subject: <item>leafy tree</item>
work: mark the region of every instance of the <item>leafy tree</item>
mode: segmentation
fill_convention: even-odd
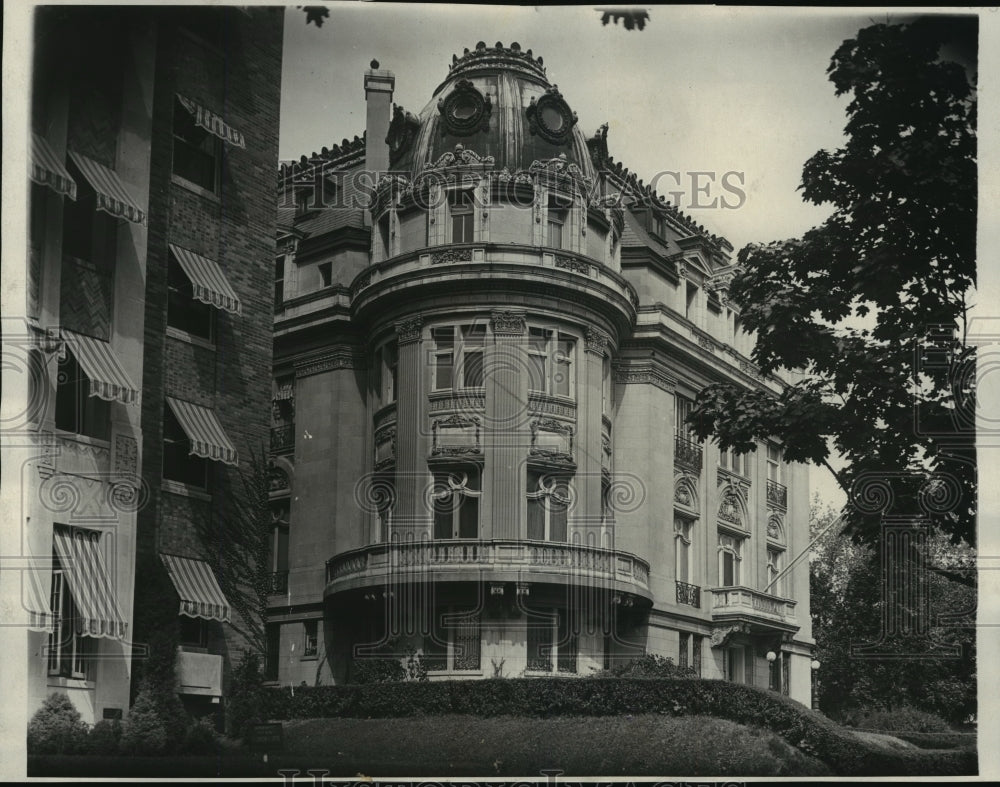
[[[864,658],[852,654],[852,646],[878,642],[881,632],[883,607],[887,603],[881,564],[877,551],[867,544],[858,544],[838,530],[835,511],[812,506],[811,533],[816,540],[810,562],[810,604],[820,670],[818,676],[819,705],[823,711],[842,720],[856,709],[893,710],[910,707],[938,715],[954,723],[962,721],[976,709],[975,630],[969,621],[950,621],[944,616],[971,612],[975,604],[975,590],[950,579],[939,570],[944,567],[972,569],[975,558],[973,549],[951,546],[941,533],[929,539],[927,583],[930,615],[924,633],[912,631],[892,640],[900,655],[894,657]],[[958,657],[942,656],[947,646],[958,646]]]
[[[262,656],[267,652],[264,625],[270,588],[270,573],[268,562],[273,526],[269,498],[270,474],[265,452],[262,445],[259,451],[251,450],[247,470],[239,470],[239,484],[225,486],[222,503],[214,520],[199,523],[199,534],[208,554],[206,558],[213,568],[222,591],[235,613],[229,627],[243,638],[251,649]]]
[[[976,17],[934,17],[903,24],[878,24],[865,28],[838,48],[827,71],[838,95],[850,94],[844,148],[818,152],[804,165],[801,188],[805,201],[833,206],[832,216],[800,238],[743,248],[738,255],[740,270],[731,283],[730,296],[741,306],[742,327],[757,334],[752,357],[763,373],[794,369],[805,373],[777,397],[723,383],[710,385],[700,393],[690,423],[701,439],[715,436],[721,446],[745,453],[770,436],[782,439],[785,459],[829,466],[831,449],[846,459],[846,468],[834,474],[845,492],[874,472],[888,479],[902,470],[911,481],[894,480],[892,491],[896,513],[919,513],[920,485],[934,475],[933,493],[951,500],[933,515],[934,524],[956,541],[975,542],[975,473],[974,426],[961,417],[974,409],[974,394],[966,378],[975,354],[966,337],[968,297],[974,285],[977,191],[975,91],[964,66],[944,54],[975,48]],[[849,533],[873,543],[879,534],[880,517],[853,505],[845,514]]]

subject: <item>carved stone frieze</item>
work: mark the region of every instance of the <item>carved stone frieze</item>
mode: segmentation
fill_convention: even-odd
[[[467,248],[463,249],[452,249],[436,252],[431,255],[431,263],[436,264],[466,262],[471,262],[473,258],[472,249]]]
[[[423,318],[418,316],[395,322],[395,327],[397,335],[397,340],[399,344],[403,344],[415,342],[421,340],[423,322]]]
[[[520,336],[526,333],[526,322],[524,313],[506,312],[493,312],[491,315],[491,326],[493,334],[514,335]]]
[[[572,256],[562,255],[554,255],[554,261],[555,267],[572,271],[589,277],[591,274],[591,266],[588,264]]]

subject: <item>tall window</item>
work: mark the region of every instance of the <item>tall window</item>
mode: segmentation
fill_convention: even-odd
[[[479,499],[481,495],[479,468],[469,468],[448,472],[434,472],[434,539],[474,539],[479,537]]]
[[[783,477],[781,464],[782,460],[781,450],[778,445],[772,443],[768,443],[767,448],[767,476],[768,480],[778,483],[783,483]]]
[[[173,174],[211,193],[217,193],[220,179],[221,149],[222,141],[202,127],[196,125],[194,116],[175,98],[174,105],[173,148]]]
[[[685,317],[692,321],[696,321],[697,308],[696,304],[698,291],[697,285],[687,280],[685,290]]]
[[[281,308],[284,300],[284,275],[285,257],[282,255],[275,259],[274,282],[274,307],[277,311]]]
[[[78,567],[63,567],[59,561],[57,554],[53,552],[53,566],[50,602],[55,621],[48,639],[48,674],[77,679],[91,679],[93,658],[96,651],[96,643],[93,637],[84,636],[81,615],[66,578],[66,571]],[[98,533],[93,533],[90,537],[99,538]]]
[[[321,288],[326,288],[332,286],[332,262],[325,262],[317,266],[318,270]]]
[[[720,450],[720,467],[730,470],[735,473],[744,476],[748,476],[748,455],[736,453],[730,450]]]
[[[462,191],[452,196],[450,207],[451,229],[451,243],[473,243],[474,225],[473,199],[471,191]]]
[[[527,619],[527,670],[532,671],[571,673],[576,673],[578,669],[579,631],[574,617],[567,609],[551,609],[547,608],[530,610]]]
[[[377,486],[375,493],[377,508],[378,539],[380,543],[388,543],[391,539],[393,514],[396,502],[395,477],[391,473],[376,477],[375,482]]]
[[[746,683],[746,666],[747,658],[745,654],[745,648],[742,646],[731,646],[725,649],[724,654],[726,679],[735,683]]]
[[[675,514],[674,521],[674,532],[676,563],[675,567],[677,580],[686,583],[691,581],[692,532],[695,520]]]
[[[527,483],[527,536],[529,540],[566,542],[567,538],[567,514],[570,501],[568,483],[566,479],[547,474],[542,471],[529,469]]]
[[[531,390],[553,395],[571,397],[575,396],[574,364],[575,342],[573,338],[551,329],[541,328],[529,328],[528,343],[529,386]]]
[[[423,646],[423,661],[430,671],[478,671],[481,667],[481,634],[479,614],[473,611],[455,609],[450,607],[439,606],[434,609],[434,617],[431,627],[433,634],[425,634]]]
[[[288,560],[290,528],[289,523],[289,503],[287,499],[282,501],[273,501],[271,510],[272,530],[268,548],[269,553],[268,568],[272,573],[288,572],[289,564]]]
[[[698,678],[702,676],[702,643],[703,637],[700,635],[694,635],[692,639],[692,661],[691,665]]]
[[[205,458],[190,454],[190,441],[166,402],[163,409],[163,478],[203,489],[208,488],[208,462]]]
[[[605,354],[602,364],[602,414],[608,415],[614,407],[613,395],[614,396],[612,377],[611,358]]]
[[[214,329],[215,310],[211,305],[195,299],[193,287],[190,280],[171,253],[168,265],[168,299],[167,324],[190,335],[211,341],[213,337]],[[276,308],[279,294],[277,280],[275,286],[275,294]]]
[[[391,256],[390,235],[390,215],[387,213],[380,218],[378,222],[379,237],[381,241],[383,256],[383,260]]]
[[[434,390],[444,390],[453,388],[480,387],[484,386],[484,354],[486,338],[486,324],[473,324],[472,325],[439,327],[432,330],[434,367],[433,382]]]
[[[564,228],[567,216],[567,210],[551,203],[548,211],[547,230],[547,245],[552,248],[559,249],[563,248]]]
[[[691,636],[688,632],[679,632],[678,666],[682,668],[687,668],[689,665],[688,658]]]
[[[62,326],[83,334],[107,341],[110,337],[114,302],[114,281],[117,231],[114,219],[105,212],[96,210],[95,196],[89,190],[75,200],[63,199],[63,239],[60,290],[60,322]]]
[[[724,587],[732,587],[740,585],[741,580],[740,571],[742,544],[743,539],[728,535],[720,534],[718,544],[720,585]]]
[[[110,439],[110,403],[95,396],[89,396],[90,382],[71,353],[67,351],[64,360],[59,363],[57,383],[55,423],[57,429],[105,440]]]
[[[264,665],[264,681],[277,681],[279,674],[280,646],[280,634],[281,624],[275,623],[265,624],[265,645],[266,645]]]
[[[779,549],[768,547],[767,552],[767,571],[768,593],[775,596],[784,596],[784,578],[779,577],[783,569],[784,551]]]
[[[685,422],[693,410],[693,402],[676,393],[675,398],[675,433],[679,436],[689,440],[696,440],[691,431],[691,426]]]
[[[303,621],[303,657],[316,657],[318,650],[318,620]]]
[[[394,341],[383,346],[380,353],[380,376],[381,386],[380,395],[382,404],[388,404],[396,401],[398,381],[398,346]]]

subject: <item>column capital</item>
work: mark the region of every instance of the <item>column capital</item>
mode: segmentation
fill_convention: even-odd
[[[422,331],[423,319],[421,316],[416,316],[395,322],[395,328],[399,344],[403,344],[416,342],[420,340]]]
[[[588,326],[585,331],[585,351],[603,356],[610,341],[610,335],[601,329],[592,326]]]
[[[493,312],[491,315],[491,327],[494,334],[517,336],[526,334],[526,322],[524,313],[518,313],[507,311],[502,312]]]

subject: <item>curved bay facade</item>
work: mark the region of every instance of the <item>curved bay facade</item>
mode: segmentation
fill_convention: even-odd
[[[550,83],[540,60],[519,46],[479,46],[458,58],[419,115],[391,104],[394,76],[374,63],[365,76],[366,134],[282,169],[275,285],[274,397],[272,438],[273,576],[268,628],[268,678],[286,684],[356,681],[373,657],[421,658],[432,679],[591,673],[645,652],[665,655],[705,676],[766,685],[809,703],[811,644],[807,568],[796,558],[808,543],[806,468],[782,462],[779,444],[762,443],[751,455],[730,455],[690,437],[682,421],[700,387],[721,380],[780,391],[782,381],[762,378],[745,357],[751,341],[739,328],[739,308],[727,299],[732,249],[645,186],[608,155],[606,125],[589,140],[579,128],[570,100]]]

